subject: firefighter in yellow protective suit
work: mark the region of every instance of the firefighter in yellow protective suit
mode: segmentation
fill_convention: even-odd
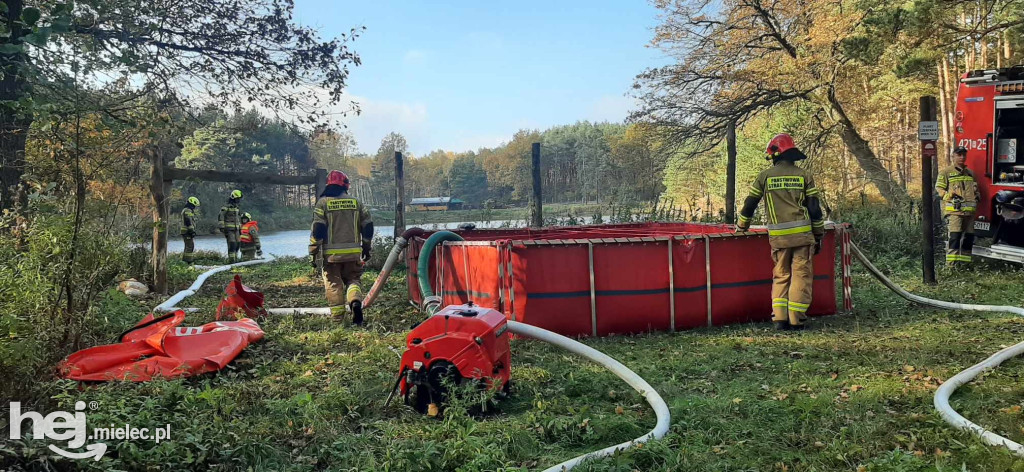
[[[347,194],[349,179],[344,173],[334,170],[329,173],[326,188],[315,203],[309,248],[310,260],[312,267],[317,268],[317,255],[321,255],[323,263],[323,276],[327,300],[333,317],[337,320],[343,319],[346,307],[353,312],[353,323],[358,325],[363,323],[362,302],[362,293],[359,285],[364,263],[369,259],[374,231],[370,213],[357,199]]]
[[[196,235],[195,218],[195,211],[200,205],[200,201],[196,196],[188,197],[186,204],[181,213],[181,225],[180,232],[184,242],[182,257],[183,263],[192,264],[194,260],[194,239]]]
[[[243,196],[241,190],[233,190],[230,195],[227,205],[221,208],[218,220],[219,229],[225,236],[227,245],[228,259],[229,263],[237,262],[240,245],[239,241],[241,224],[240,217],[241,213],[238,204]]]
[[[773,272],[772,304],[773,322],[777,330],[801,330],[805,328],[806,314],[812,301],[813,269],[813,256],[820,252],[824,229],[824,221],[818,191],[811,173],[795,165],[796,161],[806,159],[806,155],[798,150],[791,136],[787,134],[778,134],[770,141],[766,150],[766,159],[773,161],[773,166],[761,172],[751,186],[740,213],[737,230],[746,231],[761,199],[765,200],[766,217],[773,260],[775,264]]]
[[[239,240],[242,259],[244,261],[252,260],[256,258],[262,258],[262,252],[259,234],[258,221],[252,220],[251,213],[245,212],[241,214],[241,223]]]
[[[939,173],[935,188],[943,201],[943,209],[948,218],[948,226],[949,236],[947,246],[946,260],[948,265],[953,266],[961,262],[971,262],[974,239],[974,220],[979,198],[978,188],[973,173],[966,165],[967,148],[959,147],[953,153],[953,165],[944,169]]]

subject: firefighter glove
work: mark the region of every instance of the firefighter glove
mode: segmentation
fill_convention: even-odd
[[[187,236],[191,238],[194,238],[196,235],[196,231],[193,229],[188,229],[187,232]]]
[[[263,255],[263,254],[262,250],[257,250],[256,254],[258,257],[262,257]]]
[[[309,253],[308,260],[310,264],[313,269],[317,269],[318,267],[315,254],[310,254]]]
[[[954,210],[959,211],[961,210],[963,205],[964,199],[960,195],[954,194],[951,199],[952,205],[954,209]]]
[[[371,253],[372,247],[370,241],[362,241],[362,249],[361,260],[364,262],[369,261],[371,257]]]
[[[818,255],[820,252],[822,248],[822,238],[817,236],[815,237],[814,254],[814,255]]]

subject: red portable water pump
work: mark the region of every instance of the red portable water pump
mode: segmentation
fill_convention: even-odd
[[[407,349],[402,356],[401,367],[396,383],[407,404],[413,406],[417,411],[434,416],[438,414],[438,407],[445,401],[449,385],[459,385],[467,380],[477,382],[484,388],[507,391],[510,377],[510,353],[508,328],[505,315],[492,309],[478,307],[470,304],[448,306],[428,318],[414,328],[407,337]]]

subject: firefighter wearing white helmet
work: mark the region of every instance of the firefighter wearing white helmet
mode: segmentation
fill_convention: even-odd
[[[936,184],[936,189],[943,202],[943,208],[948,220],[949,239],[948,237],[946,260],[950,267],[962,262],[967,263],[971,262],[974,239],[974,220],[979,198],[978,187],[973,173],[966,165],[967,148],[959,147],[953,152],[953,164],[940,172]]]
[[[192,264],[194,260],[194,239],[196,235],[195,218],[195,211],[200,205],[200,200],[196,197],[192,196],[187,199],[186,204],[181,213],[181,225],[180,232],[184,242],[184,248],[182,256],[182,260],[188,264]]]
[[[233,263],[238,261],[238,254],[240,247],[241,212],[238,205],[242,197],[242,192],[238,189],[231,191],[227,205],[221,208],[218,220],[220,230],[225,236],[227,245],[228,259],[229,263]]]
[[[338,321],[344,316],[346,307],[353,312],[353,323],[362,325],[363,319],[360,280],[365,262],[369,259],[374,229],[369,210],[356,199],[348,194],[349,178],[342,172],[334,170],[329,173],[325,188],[315,204],[309,246],[310,262],[317,268],[317,255],[321,256],[326,296],[333,317]]]
[[[802,330],[812,300],[813,270],[813,256],[820,252],[824,229],[823,213],[821,209],[819,191],[810,172],[795,165],[794,162],[808,158],[796,146],[792,137],[787,134],[778,134],[770,141],[766,150],[766,159],[773,161],[773,166],[761,172],[751,186],[740,213],[736,230],[747,231],[761,198],[765,200],[766,217],[774,267],[773,274],[772,303],[773,321],[777,330]]]

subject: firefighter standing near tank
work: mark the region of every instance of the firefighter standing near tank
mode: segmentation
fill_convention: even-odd
[[[196,197],[192,196],[187,199],[186,204],[181,213],[181,226],[180,230],[184,243],[184,247],[182,257],[183,263],[192,264],[194,260],[194,239],[196,235],[195,220],[195,211],[200,205],[200,200]]]
[[[256,258],[262,258],[262,252],[259,234],[258,222],[253,220],[250,213],[245,212],[241,214],[241,223],[239,240],[242,259],[244,261],[252,260]]]
[[[953,164],[940,172],[936,184],[936,189],[943,202],[943,209],[948,218],[948,229],[949,233],[946,258],[947,264],[952,267],[961,262],[967,263],[971,262],[974,239],[974,220],[978,202],[978,188],[973,173],[966,165],[967,148],[959,147],[954,150],[953,157]]]
[[[224,234],[226,239],[229,263],[237,262],[238,257],[241,222],[241,212],[238,205],[242,197],[242,192],[236,189],[231,191],[227,205],[221,208],[218,220],[220,231]]]
[[[346,307],[352,311],[354,324],[362,324],[362,293],[359,285],[364,263],[369,259],[374,230],[369,210],[355,198],[347,194],[350,179],[342,172],[334,170],[329,173],[326,187],[315,203],[309,248],[309,261],[317,269],[317,256],[321,255],[323,263],[323,276],[327,300],[333,317],[337,320],[343,319]]]
[[[787,134],[780,134],[773,137],[766,148],[766,159],[771,160],[774,166],[761,172],[751,186],[739,216],[737,231],[746,231],[761,199],[765,200],[766,218],[774,265],[773,276],[772,301],[773,322],[776,329],[785,330],[803,330],[806,314],[812,301],[813,269],[813,256],[820,252],[822,238],[824,234],[824,222],[819,197],[819,191],[810,172],[797,166],[794,162],[808,158],[795,145],[793,138]]]

